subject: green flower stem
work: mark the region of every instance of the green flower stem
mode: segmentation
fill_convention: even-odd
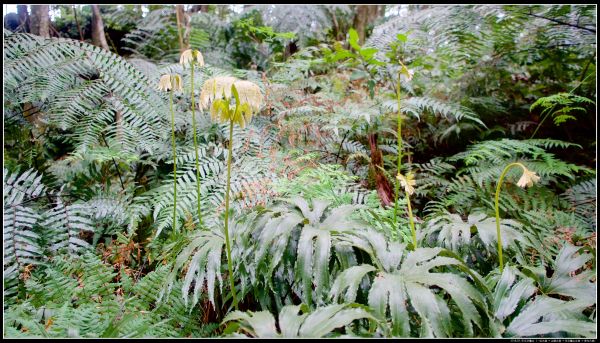
[[[233,299],[233,303],[236,310],[238,309],[236,293],[234,284],[234,280],[231,254],[231,250],[228,227],[229,207],[229,202],[231,165],[232,154],[233,138],[233,120],[230,120],[229,137],[228,157],[227,166],[227,177],[225,199],[225,222],[224,226],[225,230],[226,247],[227,257],[229,272],[229,277],[231,290]]]
[[[509,169],[515,166],[519,166],[525,170],[525,166],[518,162],[514,162],[507,165],[501,174],[497,184],[495,195],[495,204],[496,226],[498,246],[498,254],[499,258],[500,272],[504,271],[503,270],[503,264],[502,243],[500,228],[499,203],[499,196],[503,180]]]
[[[409,220],[411,231],[413,242],[413,250],[416,250],[417,246],[417,239],[413,216],[409,193],[405,191],[407,201],[407,205],[409,214]]]
[[[174,120],[173,99],[173,95],[174,89],[172,89],[170,93],[170,107],[172,123],[172,144],[173,148],[174,178],[174,198],[173,221],[173,232],[176,228],[177,218],[176,210],[177,211],[176,205],[177,201],[177,179],[176,156],[176,152],[175,129]]]
[[[200,228],[202,226],[201,203],[201,189],[199,165],[199,159],[197,141],[197,131],[196,126],[195,107],[194,84],[194,64],[192,61],[191,66],[191,98],[192,112],[193,134],[193,139],[195,151],[195,161],[196,173],[197,195],[197,209],[199,224]]]
[[[400,105],[401,105],[400,94],[400,72],[398,75],[398,81],[396,89],[396,93],[398,106],[397,121],[397,140],[398,144],[397,161],[397,173],[400,174],[401,172],[402,145],[402,140],[401,131],[402,123]],[[400,187],[398,179],[395,186],[395,202],[393,220],[394,218],[394,225],[397,230],[398,228],[397,218],[398,206],[398,199],[400,190],[399,189]]]

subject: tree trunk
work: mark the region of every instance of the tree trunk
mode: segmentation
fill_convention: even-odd
[[[176,17],[177,21],[178,35],[180,47],[180,52],[183,53],[186,49],[187,51],[187,45],[184,41],[184,31],[186,26],[186,20],[185,11],[183,5],[176,5]]]
[[[379,16],[381,12],[380,9],[381,5],[355,5],[355,14],[353,22],[353,27],[357,32],[359,36],[359,44],[364,44],[366,33],[367,27],[375,21]]]
[[[50,26],[49,9],[49,5],[31,5],[31,17],[29,22],[31,33],[37,35],[48,38],[50,37]]]
[[[379,9],[378,15],[377,18],[385,17],[386,5],[378,5]]]
[[[191,9],[191,11],[192,13],[201,12],[207,13],[208,11],[209,5],[193,5]]]
[[[297,45],[297,41],[291,41],[291,42],[287,44],[284,50],[284,60],[286,60],[296,52],[299,50]]]
[[[30,32],[30,25],[29,16],[28,12],[27,5],[17,5],[17,10],[19,21],[19,25],[22,31],[20,32]]]
[[[393,203],[394,193],[390,184],[383,170],[383,158],[382,153],[378,146],[377,141],[378,133],[368,134],[368,138],[371,154],[371,163],[370,167],[374,176],[376,185],[376,189],[379,197],[383,206],[388,206]]]
[[[73,5],[72,9],[73,9],[74,18],[76,23],[77,28],[80,36],[80,41],[84,41],[84,35],[81,27],[77,16],[77,12],[76,5]]]
[[[100,47],[105,50],[109,51],[109,47],[105,35],[103,21],[101,15],[100,10],[98,5],[92,5],[92,40],[93,44]]]

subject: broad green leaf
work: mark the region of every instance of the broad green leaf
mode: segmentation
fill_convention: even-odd
[[[307,306],[303,304],[298,306],[288,305],[283,307],[278,316],[279,322],[280,333],[276,330],[275,321],[271,313],[267,311],[255,312],[245,312],[235,311],[228,314],[223,321],[223,323],[234,321],[240,324],[237,326],[228,326],[228,332],[235,330],[244,332],[251,337],[264,338],[318,338],[325,337],[332,333],[335,329],[351,324],[355,319],[368,319],[380,325],[377,319],[370,314],[363,305],[355,304],[348,304],[332,305],[316,308],[313,312],[309,312]]]
[[[369,60],[378,52],[378,49],[369,47],[368,48],[364,48],[359,50],[360,55],[366,60],[368,61]]]
[[[361,47],[358,43],[359,39],[359,36],[356,30],[352,28],[350,28],[349,31],[349,39],[348,41],[351,47],[355,49],[356,51],[360,51]]]

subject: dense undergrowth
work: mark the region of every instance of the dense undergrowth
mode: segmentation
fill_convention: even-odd
[[[190,49],[181,60],[175,12],[171,6],[159,6],[138,19],[128,15],[128,6],[104,13],[107,26],[130,28],[118,46],[122,56],[75,39],[46,38],[4,29],[4,233],[4,337],[568,337],[596,337],[596,171],[595,6],[432,6],[378,19],[364,43],[349,23],[343,40],[338,42],[331,19],[350,22],[352,6],[297,6],[292,14],[286,6],[253,6],[224,20],[212,12],[192,14],[186,37]],[[292,41],[299,51],[289,55],[285,47]]]

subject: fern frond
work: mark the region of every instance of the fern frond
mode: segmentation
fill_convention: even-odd
[[[84,204],[65,204],[60,195],[57,195],[54,207],[44,214],[45,219],[41,224],[44,229],[49,242],[51,251],[56,252],[65,249],[71,254],[77,253],[90,247],[89,243],[80,238],[81,231],[94,232],[95,230],[90,215],[92,208]]]

